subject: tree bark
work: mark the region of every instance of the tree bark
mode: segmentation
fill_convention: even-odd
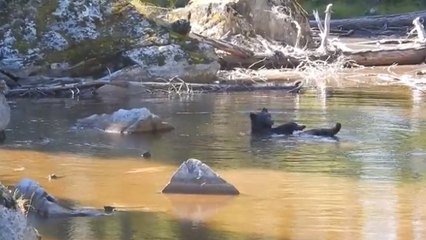
[[[426,18],[426,11],[417,11],[413,12],[398,14],[387,15],[369,16],[362,17],[343,19],[335,19],[331,20],[330,25],[331,29],[348,30],[359,30],[364,31],[369,30],[376,31],[395,30],[400,31],[403,29],[407,29],[412,28],[413,20],[417,17]],[[316,20],[310,20],[310,26],[314,29],[317,25]]]
[[[187,88],[193,91],[208,92],[228,92],[245,91],[268,90],[282,90],[286,91],[290,93],[296,93],[300,91],[303,85],[301,81],[296,81],[293,83],[272,83],[274,82],[256,83],[255,82],[244,84],[224,84],[220,83],[214,84],[184,83],[174,82],[172,88],[172,83],[164,82],[115,82],[111,83],[111,85],[128,88],[129,87],[142,87],[150,90],[150,91],[170,89],[172,93],[174,89],[181,88],[180,85],[183,84],[184,86],[182,89],[181,93],[185,92]]]

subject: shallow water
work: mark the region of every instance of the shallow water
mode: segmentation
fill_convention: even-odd
[[[119,211],[112,216],[97,218],[75,218],[34,222],[45,239],[314,239],[425,239],[426,231],[426,159],[426,126],[425,97],[421,93],[397,87],[376,88],[370,89],[355,88],[331,89],[321,93],[311,92],[300,95],[290,95],[280,92],[262,92],[196,95],[191,97],[172,98],[137,94],[121,98],[112,96],[89,100],[53,99],[28,100],[22,99],[12,101],[12,122],[8,130],[6,143],[0,147],[0,179],[6,184],[13,184],[23,177],[30,177],[41,183],[51,194],[80,206],[101,208],[105,205],[115,205]],[[174,131],[160,135],[118,136],[91,130],[82,131],[71,128],[77,119],[96,113],[112,112],[120,108],[147,107],[177,127]],[[239,189],[242,194],[236,197],[163,195],[159,193],[180,163],[190,157],[203,160]],[[304,124],[309,128],[333,126],[337,120],[343,124],[338,140],[323,138],[295,136],[287,137],[277,136],[267,139],[253,139],[250,135],[249,112],[258,110],[267,106],[278,124],[292,119]],[[151,151],[153,158],[146,160],[139,156],[146,150]],[[47,177],[51,172],[64,177],[49,182]]]

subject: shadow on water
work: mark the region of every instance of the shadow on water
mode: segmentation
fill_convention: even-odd
[[[92,218],[72,218],[54,219],[35,222],[35,225],[40,231],[48,233],[43,235],[43,239],[60,239],[64,240],[71,239],[85,239],[89,240],[98,239],[120,239],[124,240],[139,239],[165,239],[200,240],[198,239],[215,240],[229,239],[236,240],[251,240],[272,239],[269,236],[253,234],[236,233],[214,229],[201,222],[175,219],[163,213],[143,212],[118,212],[111,216]]]
[[[86,239],[183,239],[187,240],[194,239],[267,239],[271,238],[265,235],[236,233],[213,229],[206,224],[208,220],[220,211],[227,205],[234,200],[234,197],[222,196],[193,196],[193,198],[183,195],[178,195],[172,194],[164,197],[169,201],[172,206],[172,213],[157,212],[147,211],[142,208],[132,210],[131,208],[121,207],[115,208],[118,210],[107,216],[89,217],[75,217],[41,218],[34,215],[29,215],[29,222],[43,233],[43,239]],[[68,206],[75,205],[75,201],[60,199],[60,203],[64,203]]]

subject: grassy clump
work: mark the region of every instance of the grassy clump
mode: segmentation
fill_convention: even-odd
[[[371,15],[391,14],[408,12],[415,11],[426,8],[426,2],[417,0],[404,0],[400,1],[394,0],[359,0],[361,1],[345,0],[330,1],[322,0],[317,0],[313,1],[301,1],[304,8],[310,13],[316,9],[322,12],[331,1],[333,4],[333,18],[344,18],[360,16]]]

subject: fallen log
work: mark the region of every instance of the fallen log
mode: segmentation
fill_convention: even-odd
[[[344,30],[351,30],[367,32],[371,34],[378,33],[386,33],[385,30],[389,33],[400,33],[404,34],[408,32],[412,27],[412,22],[415,17],[426,18],[426,11],[417,11],[408,13],[385,15],[369,16],[352,18],[344,19],[335,19],[331,20],[330,25],[331,29]],[[317,22],[314,20],[310,20],[310,25],[313,29],[317,27]]]
[[[96,90],[109,82],[101,80],[91,81],[82,81],[82,79],[64,78],[74,83],[60,84],[52,84],[58,81],[65,79],[52,79],[51,83],[44,86],[36,85],[26,85],[11,89],[8,90],[5,95],[7,97],[34,97],[38,98],[43,97],[70,97],[72,98],[82,96],[89,96],[96,95]]]
[[[220,40],[209,38],[197,33],[194,32],[189,34],[189,38],[190,37],[199,41],[207,43],[211,45],[216,48],[242,58],[245,58],[252,57],[254,54],[251,50],[243,48],[227,42]]]
[[[330,22],[331,3],[327,8],[327,15],[324,27],[319,21],[319,17],[316,16],[318,29],[321,29],[321,45],[316,52],[309,52],[307,51],[303,54],[285,53],[281,51],[276,51],[272,54],[263,54],[255,53],[251,58],[241,58],[231,55],[223,57],[220,59],[230,66],[247,67],[248,64],[254,68],[263,67],[271,68],[286,67],[294,67],[300,64],[308,61],[323,60],[329,62],[334,61],[338,55],[343,55],[349,62],[365,66],[376,66],[398,64],[402,65],[409,64],[419,64],[424,62],[426,58],[426,52],[425,35],[423,26],[420,22],[418,17],[414,19],[410,19],[410,24],[414,25],[419,37],[415,40],[409,41],[401,39],[401,43],[394,46],[388,47],[365,46],[352,44],[354,48],[350,48],[339,42],[331,44],[328,39],[330,30],[329,26]],[[407,20],[405,15],[397,17],[400,19]],[[408,44],[402,44],[404,42]]]
[[[347,51],[342,52],[344,56],[351,60],[360,65],[369,66],[379,66],[397,64],[401,65],[416,64],[423,63],[426,58],[426,45],[420,45],[418,46],[405,46],[386,49],[357,50]]]
[[[256,53],[252,56],[243,58],[236,55],[229,54],[221,56],[219,59],[222,69],[247,68],[251,69],[268,68],[293,68],[299,65],[303,61],[307,59],[305,55],[288,54],[280,51],[276,51],[272,54],[262,53]]]
[[[124,82],[114,82],[110,83],[110,85],[127,88],[132,87],[141,87],[146,88],[149,92],[153,92],[157,90],[163,90],[167,89],[165,93],[175,93],[179,94],[183,92],[184,93],[203,92],[227,92],[248,91],[271,90],[283,90],[289,93],[297,93],[301,90],[303,86],[302,81],[297,81],[293,83],[280,83],[272,82],[245,84],[237,84],[215,83],[210,84],[192,83],[185,83],[157,82],[137,82],[128,81]]]
[[[252,82],[271,82],[292,83],[303,80],[303,73],[299,70],[290,69],[286,70],[282,69],[272,69],[250,70],[245,69],[243,70],[238,69],[231,71],[219,71],[217,75],[219,82],[226,83],[233,83],[249,85],[254,83]]]
[[[418,37],[416,40],[408,44],[399,44],[392,47],[384,47],[373,49],[366,49],[354,50],[347,48],[342,48],[342,54],[359,65],[370,66],[390,65],[397,64],[403,65],[410,64],[416,64],[423,63],[426,58],[426,52],[425,31],[423,26],[420,22],[419,17],[418,17],[411,21],[414,26],[414,28],[417,33]]]

